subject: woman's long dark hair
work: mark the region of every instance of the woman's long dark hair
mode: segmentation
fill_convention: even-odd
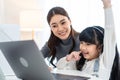
[[[116,52],[115,50],[116,54],[115,52],[115,58],[114,59],[112,68],[109,80],[120,80],[120,64],[119,60],[120,62],[118,49],[116,44]]]
[[[101,54],[103,51],[103,43],[104,33],[104,29],[102,27],[98,26],[91,26],[93,27],[88,27],[81,32],[79,36],[79,40],[82,41],[86,42],[97,45],[97,47],[100,47],[101,45]],[[81,70],[84,64],[86,59],[82,56],[84,55],[81,55],[81,58],[76,64],[78,70]]]
[[[48,41],[48,46],[50,49],[50,54],[52,57],[50,61],[51,64],[56,67],[53,63],[53,61],[56,55],[56,46],[59,45],[59,44],[61,41],[59,38],[54,35],[52,31],[51,30],[51,34],[50,37]],[[70,18],[68,14],[65,10],[66,9],[64,9],[61,7],[53,7],[48,13],[47,18],[48,24],[50,24],[51,18],[55,15],[59,14],[65,16],[70,20]],[[79,34],[72,28],[72,24],[71,26],[71,30],[70,34],[72,38],[72,43],[73,41],[72,45],[73,44],[69,52],[70,53],[73,49],[75,45],[74,35],[75,36]]]

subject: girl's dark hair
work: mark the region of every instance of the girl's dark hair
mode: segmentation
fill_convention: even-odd
[[[51,64],[55,67],[56,67],[53,63],[53,61],[56,55],[56,46],[59,45],[59,44],[61,41],[59,38],[54,35],[52,31],[51,30],[51,34],[50,37],[48,41],[48,46],[50,49],[50,54],[52,57],[50,61]],[[48,13],[47,18],[48,24],[50,24],[51,18],[55,15],[59,15],[57,14],[65,16],[70,20],[68,13],[66,12],[64,8],[60,7],[54,7],[51,9],[50,10]],[[72,38],[72,43],[73,41],[72,45],[73,44],[69,52],[70,53],[73,49],[75,45],[74,35],[75,36],[79,34],[72,28],[72,24],[71,26],[71,30],[70,34]]]
[[[103,51],[103,43],[104,33],[104,29],[102,27],[98,26],[91,26],[93,27],[88,27],[81,32],[79,36],[79,40],[82,41],[86,42],[97,45],[97,47],[101,47],[101,54]],[[82,57],[76,64],[78,70],[81,70],[84,64],[86,59],[82,56]]]

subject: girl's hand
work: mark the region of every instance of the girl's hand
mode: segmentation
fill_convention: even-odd
[[[76,61],[80,60],[81,56],[80,57],[81,51],[73,51],[72,53],[66,56],[66,60],[68,61],[72,61],[72,60]]]
[[[111,6],[111,0],[102,0],[104,7],[105,8],[110,8]]]
[[[48,67],[49,71],[52,71],[53,69],[53,67]]]

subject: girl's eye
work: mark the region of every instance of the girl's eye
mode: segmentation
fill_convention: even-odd
[[[86,43],[87,45],[91,45],[91,43]]]
[[[81,44],[83,44],[82,40],[80,43]]]
[[[80,41],[80,44],[86,44],[88,43],[84,41]]]

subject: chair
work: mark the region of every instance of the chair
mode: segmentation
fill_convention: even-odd
[[[119,53],[116,45],[116,52],[114,62],[112,68],[111,74],[110,75],[110,79],[108,80],[120,80],[120,60]]]

